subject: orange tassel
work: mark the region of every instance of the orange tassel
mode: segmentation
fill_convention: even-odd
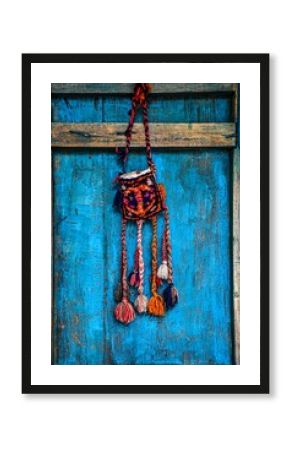
[[[147,312],[152,315],[157,316],[163,316],[165,313],[165,303],[163,299],[160,295],[156,294],[152,296],[148,302],[147,307]]]

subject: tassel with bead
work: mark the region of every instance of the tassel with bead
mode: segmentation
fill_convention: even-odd
[[[132,305],[129,300],[129,291],[127,277],[127,259],[126,236],[126,223],[127,223],[126,219],[122,218],[122,230],[121,234],[122,254],[121,274],[122,288],[122,298],[116,307],[114,313],[116,319],[122,323],[127,325],[135,319],[135,314],[134,309]]]
[[[176,288],[173,283],[173,279],[172,256],[172,250],[170,237],[169,218],[169,214],[167,206],[164,211],[165,225],[165,241],[167,257],[168,274],[167,278],[168,284],[163,293],[163,295],[166,305],[167,309],[171,308],[178,303],[178,292]]]
[[[167,261],[165,260],[163,260],[161,265],[159,267],[157,272],[157,276],[162,280],[167,280],[168,278],[168,268]]]
[[[163,293],[164,300],[166,304],[167,309],[171,308],[177,304],[178,302],[178,292],[175,286],[171,282],[165,289]]]
[[[152,295],[149,301],[148,300],[147,311],[148,313],[155,316],[163,316],[165,313],[165,304],[164,300],[157,292],[157,216],[153,216],[151,220],[152,224],[152,242],[151,246],[152,256],[152,270],[151,287]]]
[[[158,278],[162,280],[167,280],[168,278],[168,265],[167,258],[166,237],[166,227],[165,225],[162,241],[162,263],[159,267],[157,273]],[[158,184],[158,186],[162,201],[163,204],[163,208],[166,209],[165,200],[166,196],[166,192],[165,188],[163,184]]]
[[[142,234],[143,220],[137,220],[137,246],[136,253],[138,257],[138,272],[139,280],[138,291],[138,295],[134,303],[136,311],[140,314],[145,313],[147,309],[147,301],[148,303],[147,297],[143,294],[144,284],[144,262],[143,258],[142,239]]]
[[[166,226],[165,229],[163,236],[162,243],[162,263],[159,267],[157,272],[157,276],[162,280],[167,280],[168,278],[168,268],[167,255],[166,236]]]
[[[134,271],[129,274],[128,281],[130,286],[133,287],[138,288],[140,283],[139,268],[139,250],[137,246],[135,253],[134,260]]]

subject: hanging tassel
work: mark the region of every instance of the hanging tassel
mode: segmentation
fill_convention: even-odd
[[[150,299],[147,306],[147,311],[150,315],[159,316],[164,316],[165,312],[165,304],[163,299],[159,294],[155,293]]]
[[[157,276],[162,280],[168,280],[168,272],[167,251],[167,240],[166,235],[167,230],[166,223],[165,223],[163,236],[162,241],[162,263],[159,267],[157,272]],[[158,184],[159,189],[161,196],[164,210],[165,209],[166,210],[165,200],[166,196],[166,192],[165,188],[163,184]]]
[[[165,259],[159,267],[157,272],[157,276],[162,280],[167,280],[168,278],[168,267],[167,262]]]
[[[143,294],[144,284],[144,262],[143,258],[142,239],[142,234],[143,220],[137,220],[137,245],[136,254],[138,258],[138,272],[139,278],[138,295],[134,303],[136,311],[140,314],[146,312],[147,308],[147,297]]]
[[[147,310],[149,314],[157,316],[163,316],[165,313],[165,303],[163,299],[157,292],[157,285],[156,281],[157,275],[157,216],[151,218],[152,226],[152,242],[151,246],[152,258],[152,271],[151,286],[152,296],[149,301],[147,306]]]
[[[126,235],[126,223],[127,223],[126,219],[122,218],[122,230],[121,234],[122,254],[121,274],[122,288],[122,299],[116,307],[114,313],[116,320],[127,325],[135,319],[135,314],[134,309],[132,305],[129,300],[129,291],[127,279],[127,258]]]
[[[167,309],[171,308],[177,304],[178,302],[178,292],[175,286],[171,282],[165,289],[163,293],[163,295],[166,305]]]
[[[117,306],[115,309],[115,318],[120,322],[126,325],[127,325],[135,319],[135,314],[134,309],[132,305],[128,300],[126,302],[123,298],[122,300]]]
[[[128,281],[130,286],[136,288],[138,288],[140,282],[139,277],[139,276],[138,272],[131,272],[128,277]]]
[[[157,272],[157,276],[162,280],[167,280],[168,278],[168,269],[167,256],[166,231],[166,227],[165,225],[162,241],[162,263],[159,267]]]
[[[134,260],[134,271],[129,274],[128,281],[130,286],[133,287],[138,288],[140,283],[139,270],[139,250],[137,246],[135,253]]]
[[[136,277],[135,272],[131,272],[128,277],[128,282],[131,287],[135,287],[136,279]]]
[[[135,300],[134,305],[136,310],[139,314],[146,313],[147,309],[148,300],[146,296],[143,294],[139,294]]]
[[[178,292],[176,288],[173,283],[173,279],[172,256],[172,250],[170,236],[170,231],[169,214],[167,206],[164,211],[165,223],[165,238],[167,258],[168,274],[167,280],[169,284],[164,290],[163,295],[166,305],[167,309],[168,309],[174,306],[178,303]]]

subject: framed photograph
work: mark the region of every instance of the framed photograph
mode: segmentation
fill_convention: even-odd
[[[23,54],[22,59],[23,219],[22,392],[27,393],[269,393],[269,54]]]

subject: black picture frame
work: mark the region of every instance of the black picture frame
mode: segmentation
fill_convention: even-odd
[[[269,393],[269,58],[269,54],[22,54],[22,206],[22,393],[42,393],[53,394],[57,393],[94,394],[190,394],[248,394]],[[129,385],[31,385],[31,378],[31,65],[35,63],[201,63],[255,63],[260,65],[260,225],[260,276],[260,385]]]

